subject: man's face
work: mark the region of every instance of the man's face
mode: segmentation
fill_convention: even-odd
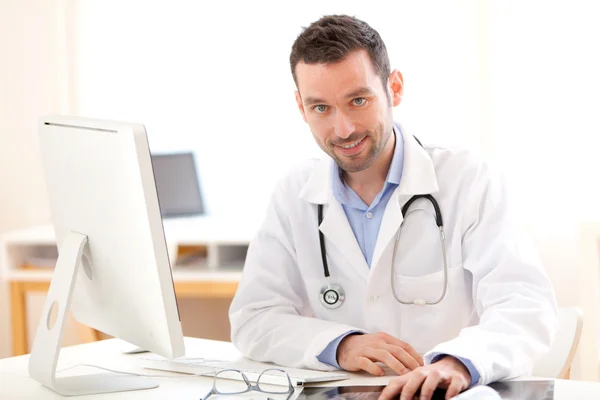
[[[363,49],[350,53],[339,62],[331,64],[307,64],[300,61],[296,67],[296,76],[298,88],[296,99],[304,119],[309,125],[317,144],[338,163],[341,169],[347,172],[358,172],[369,168],[381,154],[392,132],[393,122],[392,107],[400,104],[402,92],[402,77],[398,71],[391,72],[388,82],[382,83],[380,77],[376,72],[367,52]]]

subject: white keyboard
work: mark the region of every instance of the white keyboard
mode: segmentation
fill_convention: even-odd
[[[174,360],[170,360],[154,355],[149,356],[137,359],[138,363],[141,367],[150,369],[199,375],[212,376],[219,371],[225,369],[236,369],[242,371],[251,382],[256,382],[261,372],[266,369],[273,368],[284,370],[288,373],[294,386],[301,386],[305,383],[316,382],[322,382],[347,379],[349,377],[346,373],[340,372],[329,372],[283,367],[272,364],[266,364],[252,361],[247,359],[227,360],[220,360],[188,357],[184,357]],[[281,385],[288,386],[287,380],[284,376],[268,373],[263,375],[261,381],[267,384]],[[241,381],[241,377],[239,374],[228,375],[223,378],[235,379],[239,377]]]

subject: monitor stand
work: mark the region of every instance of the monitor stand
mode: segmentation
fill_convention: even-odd
[[[113,374],[98,374],[57,378],[56,371],[66,320],[74,291],[76,279],[83,260],[83,254],[89,238],[83,234],[75,232],[69,232],[62,243],[50,286],[31,351],[28,368],[31,377],[45,386],[64,396],[85,395],[118,392],[154,388],[159,386],[158,382],[138,376]],[[53,325],[51,317],[53,310],[57,316]],[[91,278],[91,271],[85,271]]]

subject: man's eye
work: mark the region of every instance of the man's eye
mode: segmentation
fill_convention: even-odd
[[[354,105],[359,106],[360,106],[366,103],[366,99],[364,98],[355,98],[357,99],[353,99],[353,101]]]
[[[314,108],[315,111],[319,113],[323,113],[323,112],[327,111],[327,106],[323,105],[316,105]]]

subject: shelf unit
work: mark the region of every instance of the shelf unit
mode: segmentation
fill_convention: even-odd
[[[210,217],[194,217],[190,218],[164,219],[163,225],[169,256],[171,262],[176,293],[178,297],[210,298],[232,298],[242,274],[243,265],[249,244],[259,224],[247,222],[240,225],[239,220],[233,221]],[[13,345],[13,355],[27,354],[28,350],[27,339],[26,296],[29,291],[47,291],[52,277],[53,267],[58,254],[53,227],[47,225],[28,228],[7,233],[0,238],[0,279],[9,284]]]

